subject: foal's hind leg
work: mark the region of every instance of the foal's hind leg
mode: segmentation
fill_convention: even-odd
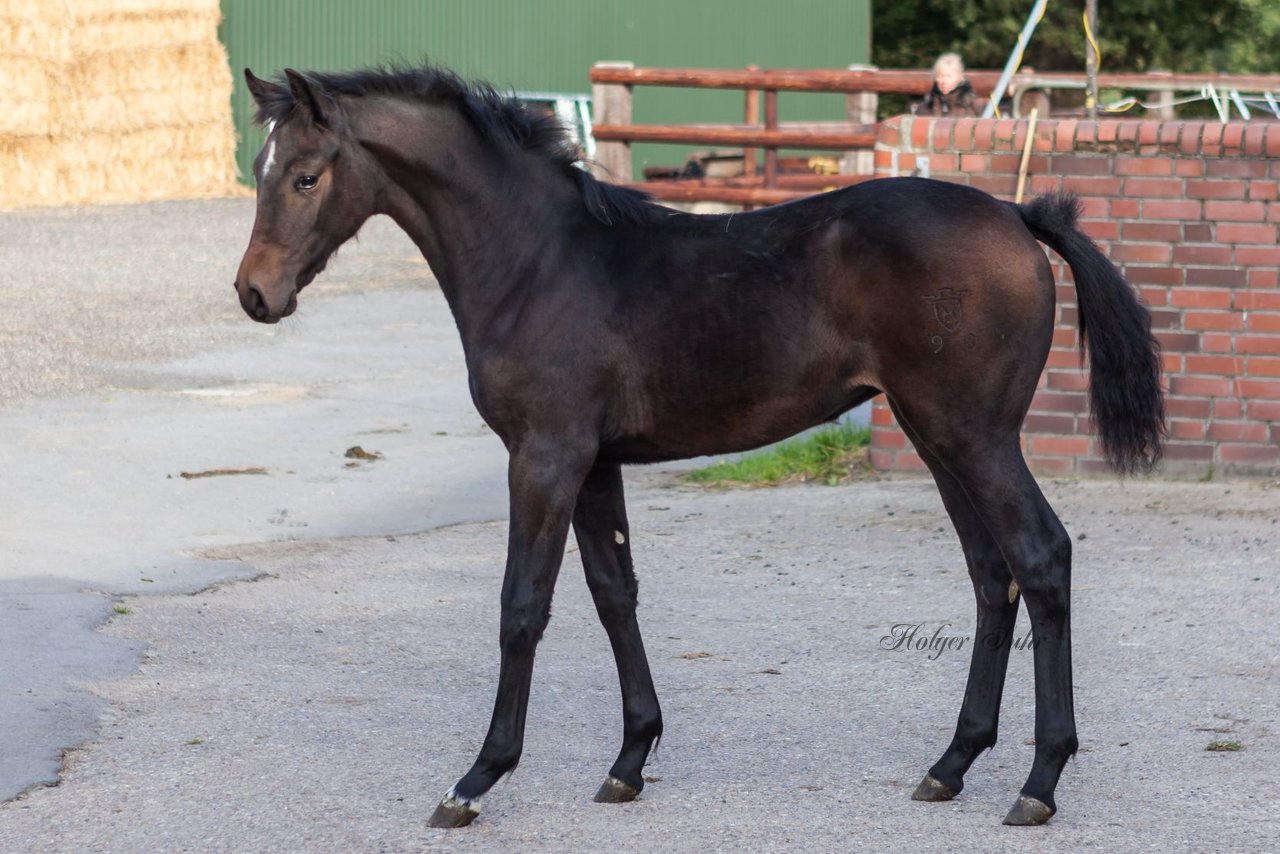
[[[662,734],[662,717],[636,618],[637,586],[630,555],[630,535],[626,517],[622,479],[619,465],[594,467],[582,488],[572,520],[580,548],[587,580],[598,614],[610,640],[617,665],[623,705],[624,729],[622,749],[594,799],[599,802],[620,802],[633,800],[644,786],[642,770],[651,747]]]
[[[924,447],[944,465],[960,485],[1003,556],[1027,604],[1033,631],[1036,703],[1036,750],[1032,770],[1004,823],[1024,825],[1045,823],[1056,811],[1054,791],[1065,763],[1079,748],[1074,717],[1070,651],[1069,598],[1072,541],[1038,487],[1021,454],[1016,432],[991,432],[966,428],[953,429],[945,418],[904,411],[903,415]]]
[[[1036,745],[1033,766],[1019,797],[1003,822],[1013,825],[1044,824],[1056,811],[1054,792],[1065,763],[1079,748],[1074,716],[1070,629],[1071,539],[1030,474],[1017,446],[1005,447],[1003,457],[983,460],[986,487],[974,486],[984,492],[985,519],[1007,558],[1026,603],[1032,627],[1036,701],[1035,730]]]
[[[977,624],[967,685],[954,736],[943,756],[934,764],[912,795],[916,801],[949,801],[963,789],[963,776],[981,752],[996,745],[999,711],[1018,607],[1016,587],[1011,586],[1012,576],[1001,552],[960,485],[899,415],[898,419],[933,475],[944,504],[962,545],[977,602]]]

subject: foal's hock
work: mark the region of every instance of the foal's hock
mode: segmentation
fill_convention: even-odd
[[[448,792],[430,820],[434,826],[465,826],[479,813],[480,799],[520,759],[535,649],[545,627],[570,524],[579,542],[588,585],[616,657],[623,703],[623,745],[595,799],[627,802],[640,793],[646,756],[662,732],[662,718],[636,618],[636,586],[620,466],[736,451],[768,444],[835,417],[881,392],[933,475],[963,548],[979,608],[971,668],[954,738],[914,792],[917,800],[953,799],[975,757],[996,742],[998,712],[1019,601],[1025,599],[1035,636],[1036,747],[1030,774],[1005,822],[1043,824],[1055,811],[1054,791],[1064,764],[1077,748],[1070,655],[1069,599],[1072,542],[1023,462],[1018,435],[1047,356],[1053,330],[1055,285],[1040,239],[1067,260],[1076,283],[1082,341],[1088,352],[1093,413],[1103,449],[1120,472],[1150,467],[1159,457],[1163,428],[1158,352],[1147,314],[1114,267],[1076,227],[1076,202],[1062,195],[1014,206],[971,188],[921,179],[885,179],[745,214],[696,216],[659,207],[642,194],[598,182],[575,165],[576,154],[552,119],[528,113],[515,101],[437,68],[284,76],[271,83],[245,73],[269,136],[256,164],[257,217],[235,284],[243,308],[254,320],[272,324],[295,311],[298,295],[371,214],[388,214],[416,241],[438,279],[461,333],[475,406],[510,451],[510,537],[501,602],[501,671],[492,721],[474,765]]]

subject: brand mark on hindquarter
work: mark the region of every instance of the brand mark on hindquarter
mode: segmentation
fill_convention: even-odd
[[[968,290],[959,290],[947,287],[939,289],[931,295],[923,298],[932,303],[935,317],[944,330],[949,333],[954,332],[959,328],[963,319],[961,298]]]

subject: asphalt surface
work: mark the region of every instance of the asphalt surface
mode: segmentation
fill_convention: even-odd
[[[497,603],[505,536],[504,512],[502,449],[470,409],[453,322],[409,243],[379,222],[304,296],[299,321],[268,330],[242,321],[228,287],[253,213],[246,199],[124,208],[0,215],[0,382],[5,555],[0,556],[0,760],[9,795],[39,779],[62,781],[0,805],[0,851],[639,850],[1273,850],[1280,835],[1280,658],[1274,640],[1280,609],[1280,484],[1070,481],[1044,485],[1076,541],[1074,611],[1076,702],[1082,748],[1058,787],[1060,814],[1044,829],[1003,828],[999,823],[1031,765],[1033,718],[1030,653],[1013,652],[998,748],[977,762],[960,797],[950,804],[914,804],[909,792],[946,743],[960,702],[969,651],[885,649],[897,626],[918,626],[915,637],[972,638],[973,602],[959,549],[930,482],[915,479],[722,493],[675,486],[667,471],[631,471],[630,511],[645,634],[668,729],[639,802],[597,806],[590,799],[615,754],[621,726],[616,676],[571,544],[535,677],[523,764],[488,795],[475,826],[445,833],[424,826],[441,793],[469,766],[489,718],[497,667]],[[183,479],[181,473],[258,466],[267,474]],[[363,463],[343,456],[356,443],[383,456]],[[1210,741],[1239,742],[1239,751],[1207,752]]]
[[[505,514],[505,452],[471,408],[459,342],[446,306],[415,246],[388,221],[376,220],[334,262],[324,286],[307,291],[295,323],[268,328],[246,320],[230,288],[254,216],[251,198],[0,214],[0,535],[0,761],[0,798],[10,797],[33,783],[56,781],[61,752],[90,737],[101,705],[75,683],[136,668],[138,649],[90,631],[113,609],[113,595],[128,592],[188,592],[249,573],[240,562],[203,558],[201,549],[234,543],[412,531]],[[263,474],[182,477],[226,470],[261,470]],[[356,445],[382,459],[349,459],[344,454]]]

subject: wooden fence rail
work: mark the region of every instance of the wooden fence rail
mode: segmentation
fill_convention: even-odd
[[[628,183],[632,175],[631,144],[646,142],[743,147],[742,178],[728,182],[705,178],[645,182],[641,187],[661,200],[714,200],[752,205],[773,203],[806,196],[818,188],[850,183],[849,177],[871,174],[879,94],[922,95],[933,85],[932,71],[851,66],[846,70],[637,68],[625,61],[594,64],[591,70],[597,177]],[[682,125],[632,124],[632,96],[635,85],[744,91],[744,123],[736,125]],[[1156,101],[1169,105],[1160,111],[1163,118],[1172,118],[1172,93],[1214,87],[1223,91],[1280,92],[1280,75],[1175,74],[1154,72],[1145,74],[1100,74],[1099,87],[1161,93]],[[846,94],[846,122],[782,123],[778,117],[778,95],[780,91]],[[840,176],[798,183],[779,173],[779,148],[832,150],[845,152],[839,161]],[[1021,71],[1009,84],[1016,116],[1021,98],[1029,93],[1083,87],[1082,74]],[[988,96],[998,80],[998,71],[974,70],[966,74],[977,95]],[[758,173],[756,158],[759,149],[764,151],[763,174]]]
[[[623,63],[599,63],[592,67],[590,79],[593,84],[638,85],[696,88],[841,93],[849,94],[867,92],[913,94],[922,95],[928,92],[933,82],[933,73],[928,70],[883,70],[867,66],[853,66],[848,70],[822,69],[761,70],[653,68],[635,68]],[[992,71],[974,71],[967,74],[969,81],[980,94],[990,94],[1000,73]]]
[[[903,71],[880,80],[874,68],[852,65],[848,71],[818,70],[740,70],[635,68],[629,63],[597,63],[590,72],[595,120],[592,131],[597,143],[595,174],[606,179],[628,183],[632,174],[631,143],[650,142],[743,147],[742,178],[729,181],[710,179],[652,181],[642,187],[658,198],[673,201],[713,200],[751,205],[776,203],[808,195],[817,190],[848,183],[857,174],[869,175],[872,170],[870,153],[875,144],[878,91],[927,92],[932,80],[931,72]],[[633,86],[661,86],[742,90],[744,94],[744,122],[739,125],[659,125],[631,123]],[[781,123],[778,117],[779,91],[844,93],[847,97],[846,122]],[[841,151],[840,176],[804,176],[818,181],[796,183],[797,176],[780,175],[778,150],[787,148]],[[984,71],[981,78],[988,91],[996,78]],[[759,173],[756,160],[759,150],[764,150],[764,173]]]
[[[874,147],[876,135],[876,124],[860,125],[826,131],[799,129],[792,126],[783,126],[776,129],[764,129],[750,126],[660,125],[633,124],[629,125],[594,125],[593,134],[597,141],[622,141],[630,143],[654,142],[716,145],[755,146],[775,149],[780,148],[819,149],[841,150]]]

